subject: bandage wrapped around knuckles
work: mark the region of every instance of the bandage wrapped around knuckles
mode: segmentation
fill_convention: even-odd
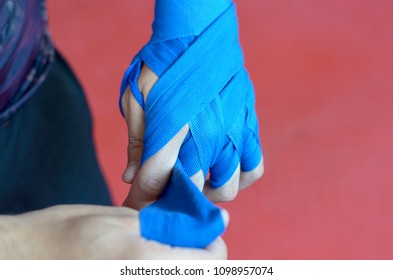
[[[142,164],[167,144],[186,123],[191,128],[182,146],[170,180],[164,192],[158,201],[141,210],[140,215],[142,236],[175,246],[196,247],[201,248],[205,247],[224,231],[224,225],[218,208],[208,201],[188,177],[202,170],[205,178],[210,171],[210,180],[212,188],[217,188],[225,184],[232,176],[239,164],[242,171],[251,171],[262,161],[258,130],[258,122],[254,106],[254,90],[244,65],[243,56],[238,37],[238,27],[235,6],[230,0],[157,0],[156,4],[152,38],[135,57],[126,71],[121,86],[121,96],[129,86],[136,99],[145,112],[145,128]],[[142,94],[138,88],[137,82],[142,64],[146,63],[159,78],[151,90],[145,104]]]

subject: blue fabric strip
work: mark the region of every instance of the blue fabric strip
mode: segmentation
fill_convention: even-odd
[[[191,36],[197,36],[203,32],[218,16],[232,4],[232,0],[156,0],[155,13],[155,18],[153,24],[153,32],[151,42],[167,41],[168,40]]]
[[[233,76],[243,66],[243,56],[238,40],[236,14],[233,5],[223,15],[198,38],[176,62],[173,66],[165,72],[152,89],[146,101],[146,107],[145,114],[147,123],[144,140],[146,148],[143,154],[142,163],[158,151],[186,124],[195,117],[197,113],[211,102],[225,86]],[[210,71],[216,64],[220,71]]]
[[[141,235],[147,238],[175,246],[204,248],[210,244],[216,238],[223,233],[225,227],[221,215],[220,209],[214,206],[197,188],[188,177],[179,161],[177,161],[168,185],[159,200],[151,205],[142,209],[140,213],[141,227]]]

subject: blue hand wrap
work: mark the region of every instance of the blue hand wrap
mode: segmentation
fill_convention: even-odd
[[[219,187],[229,180],[240,163],[241,171],[251,171],[262,161],[258,132],[258,123],[254,107],[254,90],[244,66],[242,51],[238,39],[238,31],[235,5],[230,0],[163,0],[157,1],[152,40],[138,53],[125,73],[121,87],[121,95],[129,85],[136,99],[145,111],[145,121],[144,148],[141,165],[168,143],[185,124],[189,124],[190,130],[182,146],[170,181],[163,196],[156,202],[141,210],[141,229],[144,237],[177,246],[204,247],[224,231],[224,227],[220,215],[217,215],[218,208],[211,204],[197,189],[188,177],[202,169],[205,178],[210,170],[210,181],[213,188]],[[159,79],[150,92],[145,104],[137,85],[137,81],[142,63],[146,63],[156,74]]]
[[[181,246],[203,248],[209,244],[222,233],[225,227],[222,220],[220,209],[211,204],[189,178],[178,160],[175,165],[172,175],[169,182],[160,199],[150,206],[143,208],[140,213],[141,227],[141,235],[147,238],[175,246]]]

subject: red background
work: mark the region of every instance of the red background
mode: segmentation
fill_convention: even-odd
[[[231,222],[225,236],[229,249],[229,257],[233,259],[393,259],[393,171],[393,131],[392,127],[393,111],[393,22],[392,18],[393,2],[389,0],[308,1],[302,0],[237,0],[240,28],[240,37],[245,54],[246,64],[255,85],[266,171],[264,177],[250,188],[240,193],[235,201],[221,205],[231,213]],[[154,1],[120,0],[48,0],[50,23],[55,43],[72,65],[86,90],[95,121],[95,139],[99,158],[116,203],[120,205],[129,187],[120,180],[126,161],[127,129],[117,107],[119,86],[122,74],[132,57],[150,37]]]

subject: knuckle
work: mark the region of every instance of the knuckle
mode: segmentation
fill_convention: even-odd
[[[247,180],[251,182],[255,182],[256,181],[262,177],[264,173],[264,167],[263,163],[261,164],[253,170],[249,172],[247,172]]]
[[[146,176],[140,179],[138,183],[139,185],[139,190],[145,195],[150,197],[153,196],[157,196],[162,192],[163,186],[163,185],[159,179],[155,177],[150,175],[151,176]]]
[[[255,180],[257,180],[261,178],[263,176],[264,172],[264,167],[263,163],[259,165],[253,173]]]
[[[128,141],[128,147],[129,151],[132,150],[139,149],[143,149],[143,140],[141,138],[133,136],[129,136]]]
[[[234,200],[237,195],[238,191],[238,188],[236,184],[229,184],[231,185],[222,186],[221,188],[217,189],[219,198],[220,201],[227,202]]]

